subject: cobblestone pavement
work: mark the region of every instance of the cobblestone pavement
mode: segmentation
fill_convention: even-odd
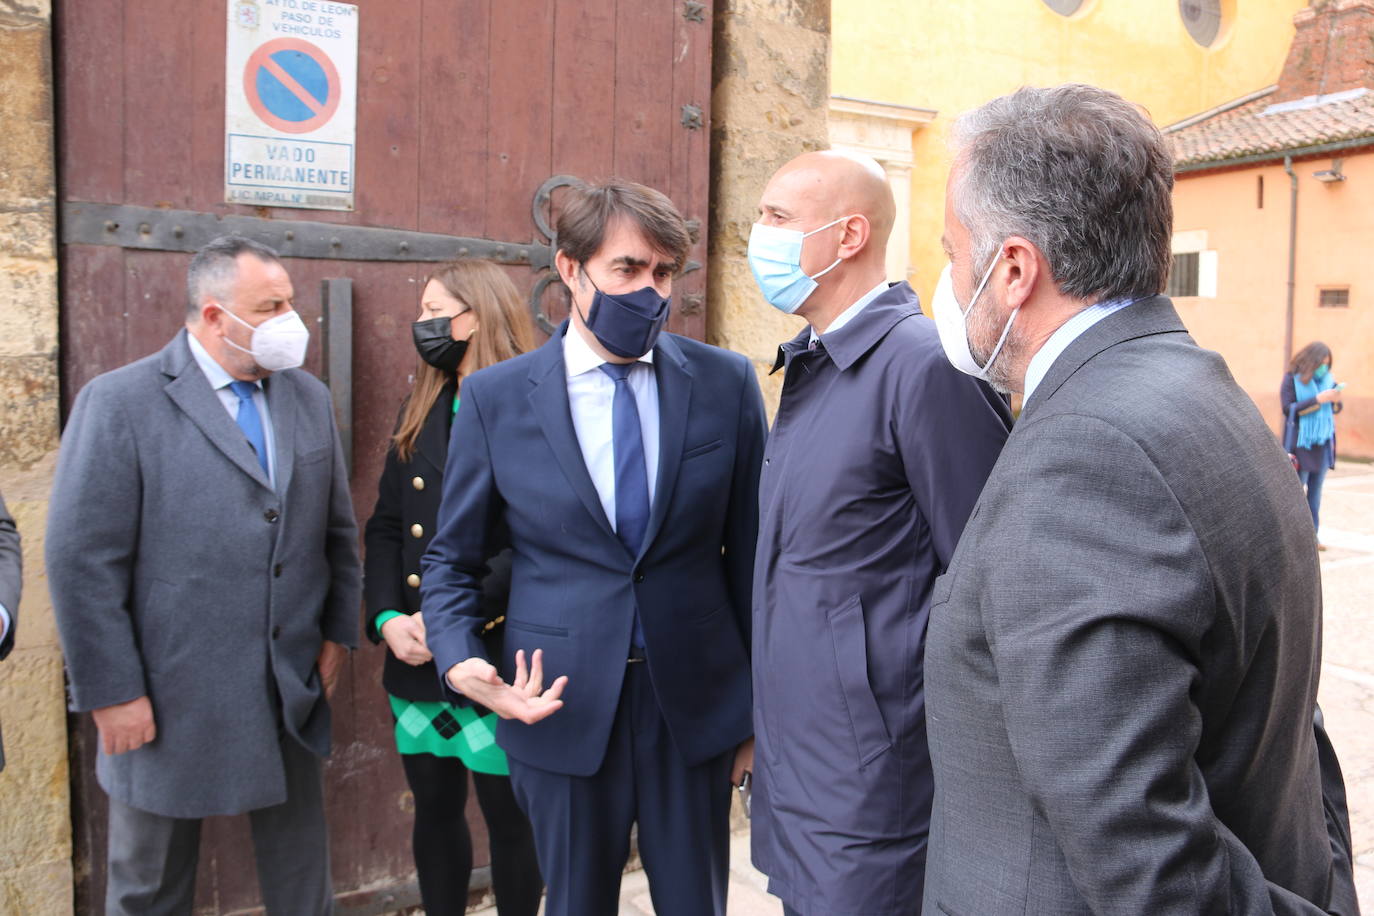
[[[1344,462],[1326,478],[1322,508],[1322,539],[1328,549],[1321,554],[1324,594],[1324,656],[1320,696],[1330,735],[1343,765],[1350,802],[1357,879],[1363,911],[1374,912],[1374,466]],[[776,916],[782,912],[779,902],[765,892],[766,880],[749,864],[748,833],[744,830],[732,836],[729,916]],[[651,916],[653,911],[643,871],[627,874],[622,887],[620,916]],[[494,908],[481,911],[477,916],[497,916]]]

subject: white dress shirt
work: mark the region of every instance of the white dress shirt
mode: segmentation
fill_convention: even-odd
[[[1096,303],[1078,312],[1056,330],[1031,360],[1028,365],[1023,386],[1022,405],[1026,404],[1055,361],[1070,344],[1098,322],[1138,300],[1118,300]]]
[[[193,356],[223,405],[237,425],[237,417],[239,406],[239,397],[229,386],[235,379],[208,353],[195,336],[188,332],[187,339]],[[255,388],[253,400],[261,419],[266,444],[269,482],[275,487],[275,451],[274,432],[264,390],[260,381],[251,382]]]
[[[890,288],[888,283],[885,279],[850,306],[832,321],[824,333],[828,334],[838,330],[848,323],[856,316],[871,302]],[[819,336],[813,326],[811,330],[810,343],[814,346]]]
[[[612,529],[616,527],[615,478],[613,423],[613,401],[616,382],[598,367],[607,362],[594,352],[575,326],[570,325],[562,341],[569,401],[574,428],[584,461]],[[627,382],[635,396],[640,422],[646,466],[649,502],[651,507],[655,495],[659,453],[659,409],[658,392],[652,350],[632,366]]]

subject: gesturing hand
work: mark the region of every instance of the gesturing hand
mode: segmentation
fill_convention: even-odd
[[[419,614],[412,615],[404,614],[387,620],[383,625],[380,633],[395,656],[402,661],[413,666],[422,665],[432,660],[432,656],[427,647],[425,640],[425,630]]]
[[[546,691],[543,686],[542,649],[535,649],[527,672],[524,649],[516,652],[516,676],[513,683],[507,684],[502,681],[495,667],[483,659],[474,657],[451,667],[446,674],[446,679],[453,689],[507,719],[517,719],[528,724],[544,719],[562,707],[561,694],[567,683],[567,676],[559,676]]]
[[[115,755],[134,750],[155,739],[156,733],[153,711],[149,698],[142,696],[131,701],[92,710],[93,719],[100,735],[103,750],[108,755]]]

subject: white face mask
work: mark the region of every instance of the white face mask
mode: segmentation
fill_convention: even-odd
[[[945,265],[932,298],[933,316],[946,357],[957,370],[987,382],[993,363],[1003,348],[1019,310],[1013,310],[1007,321],[995,346],[984,365],[979,366],[972,353],[967,333],[967,315],[972,311],[989,280],[998,259],[994,258],[975,291],[966,310],[960,305],[953,290],[950,265]]]
[[[222,312],[252,330],[249,348],[244,348],[225,336],[225,342],[236,349],[251,355],[258,366],[269,371],[279,371],[302,366],[309,339],[309,331],[295,310],[271,318],[256,326],[250,324],[221,305]]]

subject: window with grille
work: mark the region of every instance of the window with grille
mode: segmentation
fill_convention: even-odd
[[[1172,298],[1185,297],[1195,297],[1199,295],[1199,275],[1200,253],[1196,252],[1174,254],[1166,288],[1166,295]]]
[[[1349,287],[1340,288],[1324,288],[1319,290],[1319,307],[1326,308],[1347,308],[1349,304]]]

